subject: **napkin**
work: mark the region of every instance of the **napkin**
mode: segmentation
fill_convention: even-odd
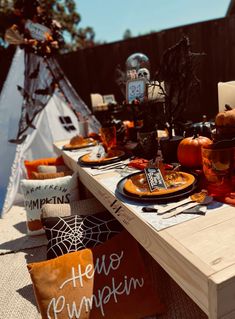
[[[205,205],[198,205],[196,206],[195,206],[191,208],[187,209],[182,212],[184,214],[192,214],[205,215],[207,210],[207,206]]]
[[[93,160],[94,161],[99,159],[104,158],[107,156],[107,153],[106,153],[104,148],[103,145],[99,144],[98,146],[94,147],[92,151],[89,156],[90,160]]]

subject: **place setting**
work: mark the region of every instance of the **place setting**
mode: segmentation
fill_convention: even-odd
[[[124,177],[118,182],[115,190],[115,194],[118,199],[122,201],[141,216],[141,217],[158,231],[165,228],[202,216],[204,216],[208,213],[213,212],[218,208],[222,207],[222,204],[214,200],[213,196],[210,196],[207,190],[199,188],[199,176],[193,173],[188,173],[181,171],[172,171],[167,172],[164,178],[159,168],[148,168],[143,171],[137,172]]]
[[[78,158],[77,162],[81,167],[88,168],[91,175],[95,175],[104,174],[108,172],[115,171],[123,172],[124,170],[128,170],[128,164],[133,157],[130,153],[126,152],[125,148],[118,148],[117,144],[116,133],[116,127],[112,125],[100,127],[99,134],[100,139],[95,146],[91,148],[91,151],[83,154]]]
[[[135,159],[132,160],[126,165],[130,167],[132,162],[136,163],[138,161],[137,167],[142,168],[132,172],[128,172],[122,176],[116,174],[112,177],[102,179],[102,184],[114,193],[116,198],[122,202],[158,231],[193,219],[205,216],[210,213],[214,213],[228,205],[218,200],[218,191],[213,193],[210,191],[212,186],[210,181],[211,175],[208,175],[204,164],[200,169],[195,169],[183,166],[178,163],[172,164],[166,164],[157,158],[157,160],[146,160],[142,161]]]
[[[128,199],[141,202],[153,202],[164,203],[177,200],[191,193],[196,189],[197,185],[197,178],[195,174],[191,174],[179,171],[166,171],[164,178],[159,168],[153,168],[147,168],[143,171],[134,173],[125,177],[121,179],[117,185],[117,191],[122,195]]]

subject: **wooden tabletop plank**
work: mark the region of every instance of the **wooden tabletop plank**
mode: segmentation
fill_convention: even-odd
[[[235,266],[234,264],[210,276],[209,281],[209,290],[208,303],[209,307],[210,319],[219,319],[217,318],[226,319],[235,319],[235,281],[234,270]]]
[[[222,223],[226,221],[231,221],[229,220],[235,219],[235,207],[229,206],[227,206],[222,208],[218,211],[211,214],[208,214],[200,218],[195,219],[187,221],[187,223],[183,223],[179,224],[175,227],[168,228],[168,232],[173,236],[177,237],[179,240],[184,238],[191,237],[194,233],[196,234],[206,229]]]

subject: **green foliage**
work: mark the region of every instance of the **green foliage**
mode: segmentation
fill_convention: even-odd
[[[63,34],[65,41],[65,45],[62,52],[67,52],[75,50],[82,48],[89,47],[94,45],[95,32],[91,27],[83,28],[85,29],[78,28],[79,23],[81,20],[81,16],[76,10],[76,5],[74,0],[39,0],[40,5],[45,11],[47,15],[52,17],[54,21],[55,20],[61,25]],[[17,18],[14,11],[14,5],[16,1],[10,0],[0,0],[0,47],[4,48],[4,47],[8,46],[4,40],[4,36],[6,29],[10,27],[15,23],[17,24]],[[23,2],[24,0],[20,1]]]
[[[123,35],[123,40],[126,40],[132,38],[132,33],[130,29],[126,29],[126,30]]]

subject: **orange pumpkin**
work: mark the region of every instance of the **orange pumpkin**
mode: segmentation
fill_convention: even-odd
[[[220,126],[218,127],[224,126],[222,127],[229,126],[235,126],[235,109],[231,109],[233,110],[227,110],[223,112],[219,112],[216,116],[215,118],[215,122],[216,126]]]
[[[213,143],[212,142],[208,137],[193,135],[195,136],[185,138],[182,140],[178,146],[177,151],[177,155],[179,163],[183,166],[191,168],[194,168],[202,166],[202,162],[201,147],[204,146],[204,147],[209,145]]]

